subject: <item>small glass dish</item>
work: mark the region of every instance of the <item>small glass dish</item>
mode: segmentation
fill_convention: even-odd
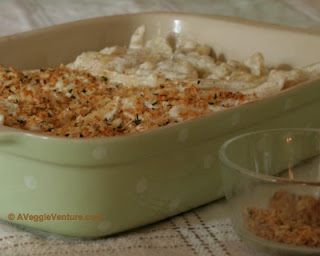
[[[228,140],[221,147],[219,155],[222,166],[222,173],[225,195],[231,207],[231,219],[234,228],[243,241],[257,250],[277,255],[320,255],[320,130],[310,129],[273,129],[247,133]]]

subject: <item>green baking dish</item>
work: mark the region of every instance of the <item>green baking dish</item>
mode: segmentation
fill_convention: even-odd
[[[293,127],[320,127],[320,119],[315,116],[320,107],[320,80],[299,85],[268,98],[189,121],[128,136],[93,139],[75,139],[41,136],[24,131],[0,126],[0,219],[16,224],[46,232],[64,236],[80,238],[96,238],[127,230],[166,218],[223,197],[218,156],[218,148],[228,138],[244,132],[259,129]],[[81,52],[89,50],[97,50],[109,45],[125,45],[136,27],[142,24],[146,25],[148,38],[157,34],[166,35],[170,32],[181,33],[199,42],[211,45],[218,56],[222,54],[226,57],[241,60],[257,50],[265,55],[267,65],[283,64],[298,67],[320,61],[320,33],[296,29],[263,24],[222,17],[171,13],[146,13],[106,17],[70,23],[2,38],[0,40],[0,56],[3,65],[10,65],[24,69],[30,69],[70,62]],[[102,217],[94,220],[49,219],[45,216],[93,215]]]

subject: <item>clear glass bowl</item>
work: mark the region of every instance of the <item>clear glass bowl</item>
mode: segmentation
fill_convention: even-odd
[[[243,241],[259,250],[278,255],[320,255],[320,130],[311,129],[274,129],[255,132],[244,134],[226,141],[220,149],[219,155],[222,166],[222,173],[226,198],[230,204],[231,210],[231,219],[234,228]]]

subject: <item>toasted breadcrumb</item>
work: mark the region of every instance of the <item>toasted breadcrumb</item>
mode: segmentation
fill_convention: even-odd
[[[252,207],[245,209],[244,213],[247,229],[258,236],[271,241],[293,245],[301,246],[320,247],[320,198],[316,198],[311,195],[300,195],[286,191],[277,191],[272,197],[269,202],[268,208],[265,209],[257,207]]]
[[[167,81],[152,88],[148,87],[126,87],[122,85],[110,84],[106,77],[96,77],[86,72],[69,69],[62,65],[56,68],[48,68],[30,72],[22,72],[13,68],[0,67],[0,112],[4,117],[4,125],[50,135],[70,137],[95,137],[125,135],[167,125],[178,122],[198,117],[220,110],[240,105],[257,99],[255,95],[247,95],[237,92],[226,91],[213,87],[203,89],[195,84],[182,81],[175,82]]]

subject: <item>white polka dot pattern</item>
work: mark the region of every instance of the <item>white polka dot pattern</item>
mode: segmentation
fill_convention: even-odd
[[[286,112],[290,110],[292,108],[293,104],[293,99],[290,98],[285,101],[284,110]]]
[[[97,147],[99,148],[95,148],[92,153],[93,158],[98,159],[102,159],[106,157],[107,156],[107,152],[106,148],[102,147]]]
[[[144,178],[143,178],[137,183],[136,188],[136,192],[140,194],[141,193],[145,192],[147,190],[148,186],[148,181]]]
[[[189,135],[189,133],[188,129],[185,128],[183,129],[179,132],[178,139],[180,142],[184,142],[188,139]]]
[[[169,204],[169,209],[170,211],[174,211],[178,209],[181,203],[181,199],[177,198],[176,198],[172,200],[171,200]]]
[[[37,185],[37,183],[36,179],[32,176],[25,176],[24,178],[24,182],[27,188],[28,188],[32,190],[36,189]]]
[[[98,230],[103,231],[101,232],[106,232],[110,230],[112,226],[112,223],[108,221],[103,221],[99,223],[98,226]]]
[[[232,115],[231,120],[231,124],[232,126],[236,126],[240,121],[240,113],[238,112],[236,112]]]

